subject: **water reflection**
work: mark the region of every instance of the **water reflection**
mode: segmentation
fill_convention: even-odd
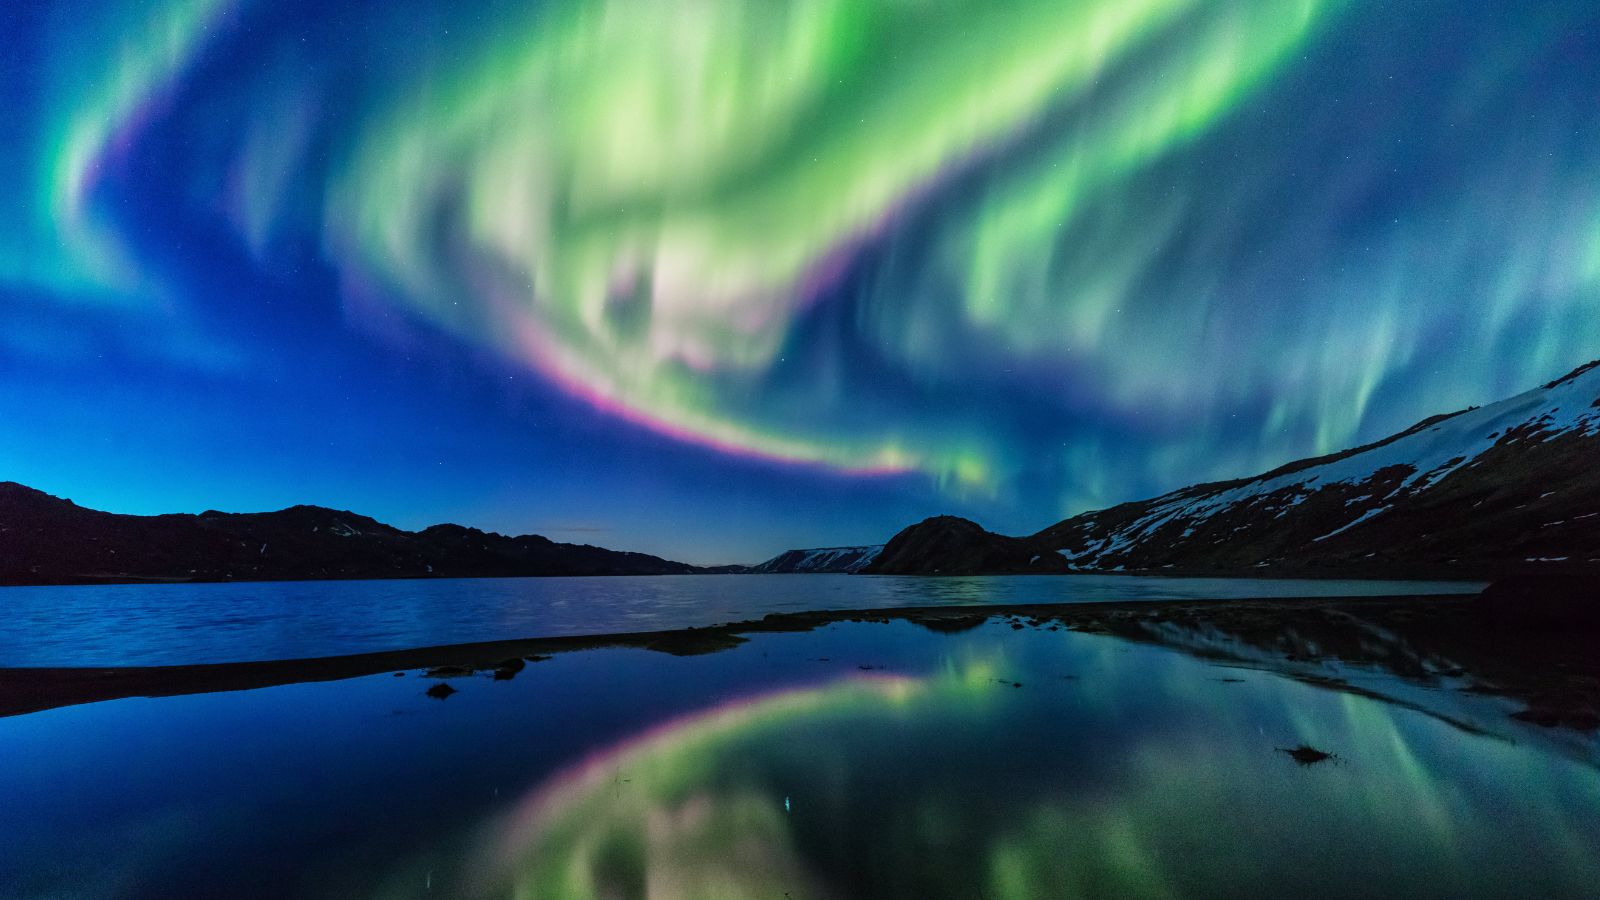
[[[496,854],[499,864],[513,866],[516,897],[629,897],[684,898],[778,896],[778,890],[818,897],[824,884],[807,869],[790,826],[792,795],[777,798],[760,767],[748,768],[754,757],[729,757],[734,748],[777,735],[796,720],[823,722],[842,716],[878,717],[906,705],[922,684],[905,678],[859,678],[825,688],[789,691],[734,703],[667,725],[559,775],[526,802],[509,827],[510,836]]]
[[[720,653],[680,657],[639,648],[565,651],[497,681],[491,668],[447,678],[458,691],[440,703],[423,669],[175,697],[108,700],[0,719],[0,897],[142,900],[325,898],[865,898],[1144,896],[1593,896],[1600,877],[1593,848],[1600,811],[1600,759],[1593,734],[1510,719],[1507,699],[1440,690],[1448,717],[1421,701],[1429,688],[1376,667],[1350,674],[1361,691],[1333,690],[1253,667],[1301,646],[1257,642],[1246,628],[1235,643],[1198,643],[1189,654],[1139,640],[960,617],[931,628],[910,622],[818,622],[810,630],[759,632]],[[1456,659],[1458,647],[1417,643],[1398,657],[1366,629],[1380,660]],[[1279,750],[1305,743],[1337,756],[1304,768]],[[1350,656],[1342,640],[1295,625],[1290,631]],[[1220,664],[1190,654],[1224,650],[1236,659]]]
[[[488,891],[524,898],[874,898],[1278,895],[1315,886],[1319,896],[1408,895],[1416,896],[1581,895],[1595,890],[1594,817],[1600,810],[1600,776],[1593,768],[1484,737],[1361,696],[1329,692],[1254,672],[1241,681],[1194,677],[1201,665],[1146,648],[1075,636],[1056,641],[971,642],[946,658],[943,669],[920,679],[857,678],[739,701],[647,732],[550,779],[498,831],[486,870],[500,874]],[[1302,740],[1338,753],[1327,763],[1302,768],[1275,750]],[[1086,681],[1061,670],[1094,671]]]

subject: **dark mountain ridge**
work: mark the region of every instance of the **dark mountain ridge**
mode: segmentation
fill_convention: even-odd
[[[453,524],[438,524],[417,532],[405,531],[352,512],[302,505],[274,512],[177,514],[134,516],[92,510],[13,482],[0,482],[0,585],[168,581],[232,581],[387,578],[685,574],[707,570],[645,554],[555,542],[538,535],[508,536]]]
[[[1066,561],[1031,538],[1017,538],[990,533],[973,521],[953,516],[937,516],[904,529],[888,542],[875,561],[862,571],[867,574],[912,574],[967,575],[998,573],[1062,574],[1068,571]]]
[[[1598,360],[1533,390],[1494,404],[1431,417],[1385,439],[1333,454],[1296,461],[1257,476],[1190,486],[1157,497],[1074,516],[1027,537],[996,536],[965,520],[931,519],[903,530],[865,572],[869,574],[1049,573],[1062,571],[1234,576],[1491,578],[1512,572],[1580,572],[1600,568],[1600,365]]]

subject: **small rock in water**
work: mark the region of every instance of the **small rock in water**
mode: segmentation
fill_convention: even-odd
[[[1277,748],[1278,752],[1286,753],[1298,764],[1302,766],[1310,766],[1333,758],[1333,754],[1322,751],[1305,744],[1292,748]]]
[[[434,699],[443,700],[459,691],[449,684],[444,682],[440,682],[429,687],[426,692],[426,695]]]
[[[1592,709],[1558,705],[1537,705],[1511,714],[1511,718],[1548,728],[1554,728],[1563,726],[1586,732],[1600,730],[1600,714]]]

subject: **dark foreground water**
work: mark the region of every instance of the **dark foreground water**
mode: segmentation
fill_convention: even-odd
[[[1319,597],[1475,593],[1482,584],[1451,582],[1156,578],[1125,576],[1037,576],[937,578],[824,575],[754,575],[353,581],[0,588],[0,666],[181,664],[312,657],[445,644],[562,635],[649,631],[749,620],[769,613],[833,609],[880,609],[912,606],[1267,597]]]
[[[1589,738],[1569,739],[1507,718],[1501,702],[1461,693],[1447,712],[1374,700],[1394,679],[1368,672],[1357,694],[1105,636],[992,623],[950,635],[898,621],[838,624],[807,633],[764,634],[725,652],[686,658],[627,648],[558,654],[499,681],[485,674],[448,680],[457,692],[440,701],[424,693],[442,682],[417,672],[229,693],[102,702],[0,720],[0,895],[9,898],[710,898],[899,898],[1242,897],[1600,897],[1600,761]],[[1305,767],[1280,750],[1306,743],[1337,756]]]

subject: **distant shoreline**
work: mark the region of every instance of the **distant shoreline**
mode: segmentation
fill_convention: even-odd
[[[1397,573],[1364,571],[1352,572],[1267,572],[1257,569],[1235,572],[1157,570],[1141,571],[1002,572],[971,574],[891,574],[821,571],[772,572],[740,571],[731,565],[699,571],[654,573],[582,574],[455,575],[331,576],[325,575],[253,579],[140,577],[136,576],[78,576],[71,580],[51,581],[0,581],[0,592],[7,588],[66,588],[79,587],[307,583],[344,583],[366,581],[456,581],[582,578],[614,579],[711,576],[819,577],[826,576],[901,579],[957,580],[971,578],[1016,578],[1039,579],[1087,577],[1107,578],[1204,579],[1255,581],[1323,581],[1451,582],[1480,588],[1494,579],[1488,573],[1449,571],[1416,571]]]
[[[771,614],[762,618],[697,628],[500,640],[311,658],[164,666],[0,668],[0,716],[16,715],[64,706],[137,696],[154,697],[253,689],[287,684],[338,680],[396,671],[443,668],[467,671],[492,671],[516,660],[582,650],[631,647],[687,656],[715,652],[743,644],[749,635],[809,631],[832,623],[905,621],[938,630],[960,630],[1001,617],[1046,620],[1073,630],[1114,633],[1142,623],[1199,617],[1240,616],[1275,619],[1306,615],[1310,610],[1391,611],[1396,607],[1444,609],[1465,614],[1475,594],[1324,598],[1278,598],[1235,600],[1156,600],[994,605],[963,605],[831,610]]]

